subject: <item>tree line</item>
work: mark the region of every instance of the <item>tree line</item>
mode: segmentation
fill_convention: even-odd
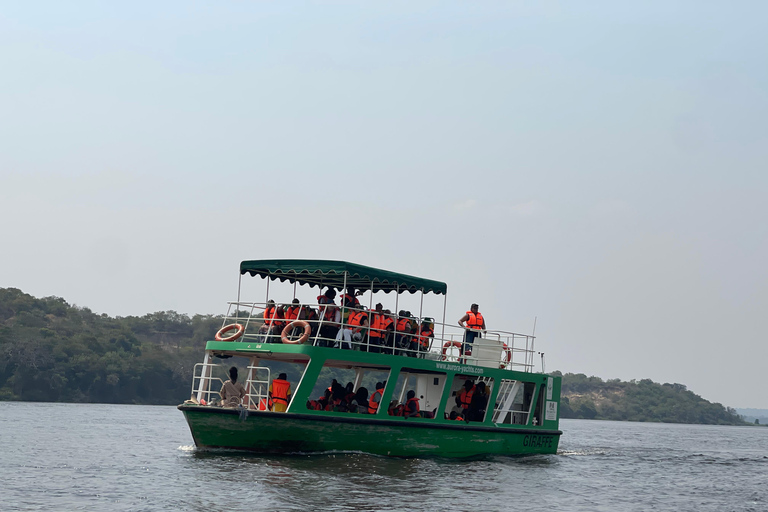
[[[161,404],[177,404],[190,396],[193,365],[200,360],[205,344],[221,326],[222,317],[211,315],[188,316],[171,311],[153,313],[138,317],[133,316],[113,318],[105,314],[96,314],[87,308],[70,305],[60,297],[36,298],[14,288],[0,288],[0,400]]]
[[[746,423],[735,409],[707,401],[689,390],[684,384],[656,383],[649,379],[625,381],[615,379],[604,381],[598,377],[571,373],[561,374],[555,371],[562,376],[560,415],[564,418],[600,419],[606,420],[704,424],[742,425]]]

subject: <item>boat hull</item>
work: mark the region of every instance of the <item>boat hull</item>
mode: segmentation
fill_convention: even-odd
[[[463,458],[494,454],[509,455],[556,453],[561,431],[547,429],[482,426],[478,424],[459,422],[450,425],[423,419],[376,419],[372,416],[362,414],[324,415],[248,411],[247,416],[236,410],[187,405],[182,405],[178,408],[183,411],[197,446],[203,448],[227,448],[270,454],[303,453],[338,451],[364,452],[378,455],[400,457],[440,457]]]

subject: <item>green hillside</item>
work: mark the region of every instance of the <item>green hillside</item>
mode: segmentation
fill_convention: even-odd
[[[190,317],[170,311],[153,313],[140,317],[114,318],[93,313],[90,309],[72,306],[58,296],[37,299],[14,288],[0,289],[0,400],[161,404],[177,404],[190,396],[192,367],[199,360],[206,340],[210,339],[221,325],[222,317],[198,315]]]
[[[691,392],[682,384],[659,384],[647,379],[625,382],[616,379],[604,381],[598,377],[568,373],[563,375],[562,385],[561,418],[572,418],[680,423],[741,425],[745,423],[735,410],[717,403],[712,403]]]

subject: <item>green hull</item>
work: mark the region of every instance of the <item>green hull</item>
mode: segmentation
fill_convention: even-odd
[[[400,420],[388,419],[371,419],[363,415],[336,415],[322,416],[306,414],[249,411],[248,416],[243,419],[237,410],[213,408],[191,405],[180,405],[188,423],[197,446],[204,448],[226,448],[276,454],[339,451],[363,452],[385,456],[406,457],[432,456],[458,458],[495,454],[508,455],[556,453],[561,431],[540,428],[500,427],[482,426],[460,422],[456,425],[436,424],[431,420],[419,419]]]

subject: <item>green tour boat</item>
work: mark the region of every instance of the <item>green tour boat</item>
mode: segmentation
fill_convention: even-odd
[[[535,372],[534,336],[486,329],[481,314],[473,307],[459,324],[447,325],[445,315],[446,283],[340,261],[318,260],[258,260],[241,262],[237,301],[231,302],[221,330],[206,344],[203,362],[195,366],[191,398],[177,407],[185,416],[196,445],[201,449],[222,448],[277,454],[332,452],[359,452],[398,457],[474,457],[492,454],[506,455],[556,453],[560,437],[559,420],[560,377],[543,373]],[[245,275],[263,277],[267,288],[264,302],[244,302],[240,296],[246,283]],[[421,312],[426,295],[431,301],[442,298],[442,323]],[[281,305],[270,299],[270,282],[281,281],[282,296],[294,298]],[[414,302],[416,298],[405,294],[418,294],[419,313],[398,309],[401,300]],[[394,291],[394,312],[373,302]],[[318,299],[300,301],[296,291],[306,293],[306,288],[318,287]]]

